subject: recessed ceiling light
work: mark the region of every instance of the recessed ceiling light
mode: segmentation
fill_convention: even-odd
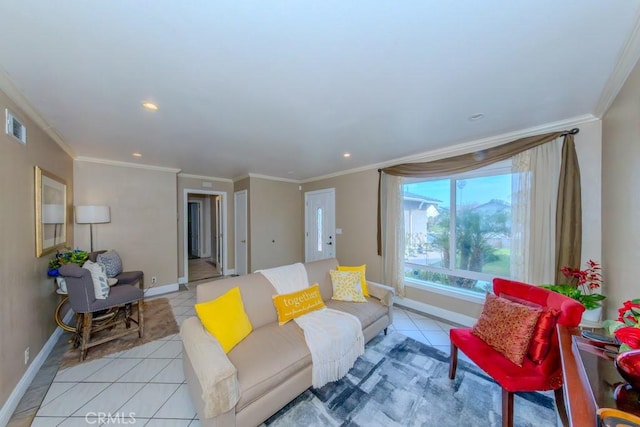
[[[344,152],[346,153],[343,153],[343,157],[346,158],[348,158],[352,155],[348,152]]]
[[[132,156],[140,158],[141,156],[142,158],[142,154],[137,152],[133,152],[135,153],[132,153]]]
[[[149,110],[155,111],[158,110],[158,106],[156,104],[147,101],[142,103],[143,107]]]
[[[484,118],[484,114],[480,113],[472,115],[467,119],[470,121],[476,121],[480,120]]]

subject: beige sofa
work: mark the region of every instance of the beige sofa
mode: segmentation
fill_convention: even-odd
[[[184,371],[191,397],[203,426],[257,426],[312,385],[312,360],[301,329],[292,321],[279,327],[272,297],[276,292],[270,282],[261,274],[251,274],[200,284],[197,288],[197,302],[210,301],[236,286],[240,287],[245,309],[251,321],[253,331],[226,355],[217,340],[205,330],[197,317],[188,318],[182,323],[181,331],[183,350]],[[392,324],[393,288],[368,281],[370,297],[366,303],[354,303],[331,300],[332,286],[329,271],[339,265],[335,258],[305,264],[310,284],[317,283],[326,306],[356,315],[362,323],[364,338],[368,341]]]

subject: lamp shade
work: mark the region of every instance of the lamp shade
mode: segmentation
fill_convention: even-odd
[[[110,210],[109,206],[91,205],[84,205],[82,206],[76,206],[75,209],[76,223],[85,224],[110,223]]]
[[[64,224],[64,206],[61,204],[46,204],[42,206],[42,223],[47,224]]]

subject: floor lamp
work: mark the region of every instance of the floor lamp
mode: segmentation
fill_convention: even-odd
[[[93,252],[93,224],[106,223],[110,223],[110,210],[109,206],[91,205],[85,205],[81,206],[76,206],[75,209],[76,223],[81,224],[90,224],[90,251]]]

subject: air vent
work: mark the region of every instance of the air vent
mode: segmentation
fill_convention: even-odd
[[[6,133],[14,137],[19,140],[22,144],[26,144],[26,127],[6,108]]]

